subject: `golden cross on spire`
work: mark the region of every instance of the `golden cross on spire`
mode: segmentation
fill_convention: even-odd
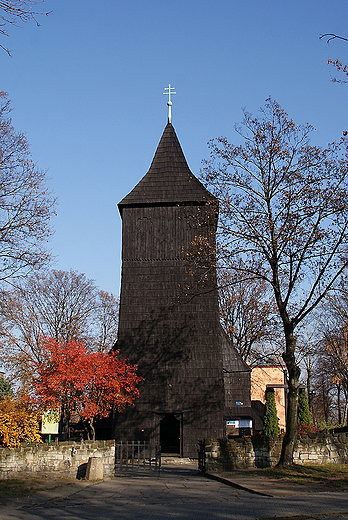
[[[169,92],[167,92],[162,93],[165,95],[168,95],[168,100],[167,104],[168,108],[168,122],[171,123],[171,108],[172,104],[171,99],[171,94],[176,94],[174,87],[170,86],[172,85],[170,83],[168,87],[165,87],[165,90]]]

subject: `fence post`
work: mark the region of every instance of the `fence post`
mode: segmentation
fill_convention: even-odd
[[[198,441],[199,448],[198,449],[198,468],[200,472],[205,473],[205,439]]]

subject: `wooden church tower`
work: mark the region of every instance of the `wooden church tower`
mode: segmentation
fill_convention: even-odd
[[[244,408],[244,415],[250,414],[250,371],[229,342],[220,325],[215,270],[205,271],[204,267],[192,272],[184,256],[193,242],[198,242],[211,251],[215,251],[215,234],[217,222],[217,201],[190,171],[168,114],[168,121],[149,170],[137,185],[118,205],[122,220],[122,271],[118,341],[114,347],[120,351],[120,357],[138,365],[138,375],[146,379],[139,385],[140,397],[135,404],[123,413],[114,415],[113,435],[118,440],[149,440],[161,446],[163,453],[176,453],[185,457],[197,457],[197,443],[200,438],[222,438],[225,434],[226,419],[234,417]],[[239,407],[234,411],[237,402]]]

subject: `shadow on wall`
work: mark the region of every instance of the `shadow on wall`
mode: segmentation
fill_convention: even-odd
[[[212,458],[208,463],[220,465],[225,471],[232,471],[238,469],[243,469],[255,467],[264,468],[274,466],[279,460],[281,448],[281,440],[278,438],[258,437],[244,437],[231,440],[223,439],[212,441],[213,445],[217,443],[217,456],[215,462]],[[209,450],[214,451],[214,447]]]
[[[76,477],[78,480],[85,479],[86,475],[87,466],[88,464],[86,463],[80,464],[77,471]]]
[[[253,414],[254,424],[254,432],[258,432],[261,433],[263,429],[263,422],[265,410],[265,404],[258,400],[252,400],[251,403],[252,410]]]
[[[187,381],[183,384],[178,378],[177,388],[172,388],[176,394],[170,401],[165,402],[165,395],[167,391],[168,384],[164,375],[161,379],[161,384],[151,384],[150,390],[145,393],[140,386],[140,399],[135,402],[135,407],[129,407],[124,412],[115,414],[114,419],[114,428],[119,426],[125,421],[131,421],[133,425],[137,425],[129,434],[128,438],[123,440],[150,441],[154,437],[161,421],[165,416],[168,410],[175,414],[184,412],[185,416],[185,427],[200,424],[207,424],[213,414],[221,413],[221,429],[223,425],[222,416],[224,396],[223,392],[222,379],[210,385],[206,385],[206,379],[202,377],[197,378],[193,381]],[[149,410],[157,419],[151,428],[147,422],[145,429],[141,426],[144,421],[143,413],[148,413]],[[157,390],[160,386],[163,391]]]
[[[217,436],[223,435],[224,386],[223,379],[222,356],[219,352],[219,338],[213,335],[208,336],[206,331],[210,329],[208,324],[199,319],[200,308],[195,305],[186,304],[184,313],[180,304],[149,312],[149,317],[140,321],[136,328],[132,327],[127,331],[124,327],[114,348],[120,351],[119,357],[128,359],[130,363],[138,364],[138,375],[146,379],[139,386],[140,398],[135,401],[135,408],[126,409],[123,414],[115,414],[115,427],[125,440],[149,440],[159,435],[160,422],[166,413],[185,413],[185,427],[195,424],[203,432],[210,427],[212,436],[213,415],[221,414],[221,419],[215,420]],[[129,423],[129,439],[124,437],[126,431],[122,424]],[[216,327],[212,324],[211,330],[214,331]],[[214,350],[212,342],[216,343]],[[146,413],[147,419],[143,420]]]
[[[274,454],[274,441],[268,437],[254,437],[250,440],[252,440],[254,454],[255,460],[255,467],[264,468],[274,466],[272,462]]]
[[[193,319],[188,319],[184,320],[182,316],[178,316],[179,307],[174,305],[169,308],[163,308],[158,311],[150,311],[148,319],[141,320],[136,328],[132,327],[128,331],[124,331],[115,344],[114,349],[120,351],[119,357],[122,359],[127,359],[130,363],[138,365],[138,375],[148,380],[154,374],[158,377],[163,377],[159,369],[165,369],[170,371],[171,366],[175,367],[179,364],[185,364],[189,359],[189,352],[188,347],[195,333]]]

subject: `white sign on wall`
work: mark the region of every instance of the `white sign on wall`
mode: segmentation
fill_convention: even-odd
[[[239,420],[227,420],[226,423],[229,426],[233,426],[236,428],[252,428],[252,419],[243,419]]]
[[[59,411],[60,410],[57,409],[53,410],[48,410],[44,412],[42,416],[42,420],[41,433],[44,434],[58,434],[59,428]]]

